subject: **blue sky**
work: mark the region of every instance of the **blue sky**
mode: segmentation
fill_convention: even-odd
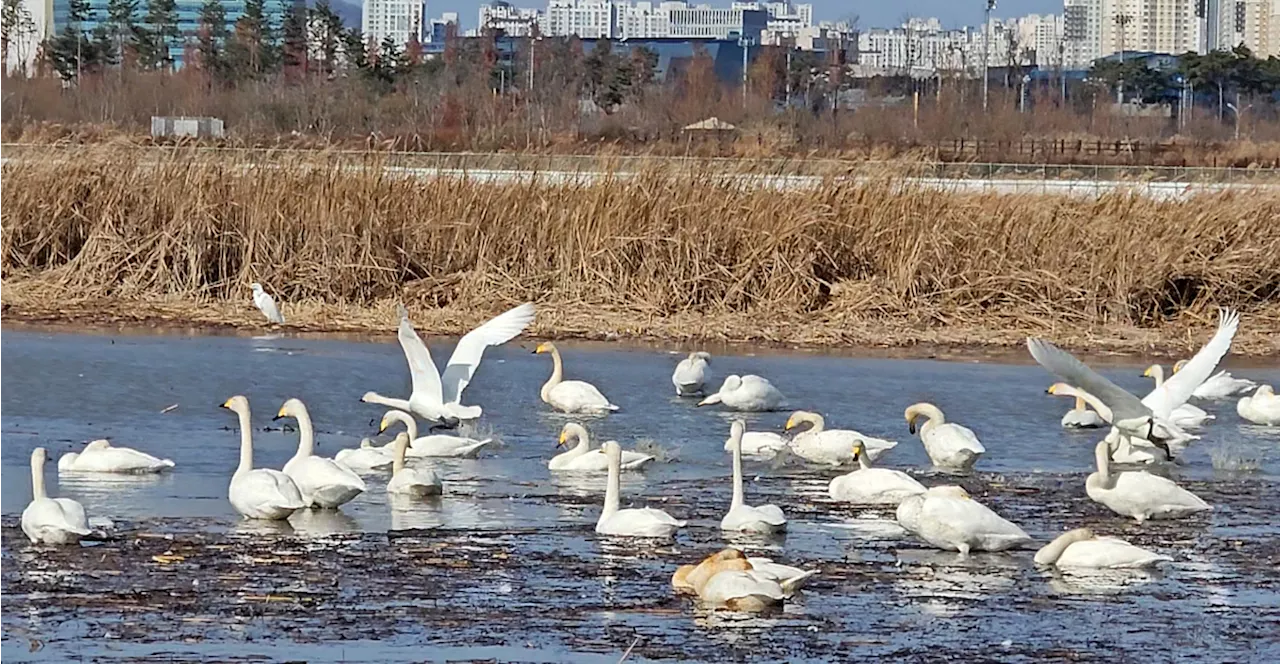
[[[892,27],[902,23],[906,16],[937,16],[947,26],[980,25],[984,0],[804,0],[814,5],[815,20],[838,20],[858,16],[858,27]],[[1062,13],[1062,0],[998,0],[993,16],[1004,18],[1029,14]],[[479,0],[427,0],[430,17],[438,17],[442,12],[457,11],[464,28],[476,28]],[[509,0],[516,6],[545,7],[545,0]],[[728,6],[732,0],[687,0],[694,4],[706,3],[715,6]]]

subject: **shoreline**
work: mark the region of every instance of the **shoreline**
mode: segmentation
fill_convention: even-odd
[[[1042,336],[1075,353],[1107,361],[1141,360],[1173,361],[1193,352],[1211,335],[1214,321],[1193,325],[1170,324],[1158,329],[1129,327],[1114,329],[1074,325],[1061,321],[1034,329],[1009,321],[1006,328],[996,320],[978,324],[920,325],[907,321],[820,317],[809,321],[778,319],[756,325],[751,314],[651,316],[638,312],[598,308],[590,313],[571,306],[539,303],[538,319],[513,343],[527,343],[537,338],[567,341],[581,345],[614,344],[657,350],[702,349],[718,354],[814,354],[896,359],[927,359],[1031,363],[1023,345],[1026,335]],[[275,326],[262,321],[250,302],[90,298],[49,306],[41,297],[13,296],[15,283],[3,288],[3,328],[136,334],[246,335],[276,333],[302,337],[359,341],[394,341],[394,303],[387,301],[368,306],[309,303],[285,304],[286,326]],[[1280,357],[1280,329],[1256,325],[1275,316],[1246,315],[1231,350],[1232,365],[1273,366]],[[418,333],[430,338],[456,338],[512,304],[499,304],[477,311],[409,306]]]

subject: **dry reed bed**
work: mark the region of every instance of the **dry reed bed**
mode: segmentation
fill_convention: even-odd
[[[864,183],[830,182],[816,190],[783,192],[730,185],[706,173],[649,172],[636,179],[572,185],[478,183],[452,179],[421,180],[385,173],[376,154],[337,166],[330,155],[299,169],[299,156],[235,155],[214,159],[181,151],[159,158],[90,147],[63,157],[13,162],[4,168],[2,263],[8,314],[37,319],[158,318],[198,323],[257,324],[247,304],[247,283],[262,280],[289,304],[292,321],[309,330],[386,329],[392,300],[403,299],[420,308],[425,327],[448,334],[513,302],[532,299],[544,304],[538,332],[546,334],[740,340],[803,344],[1017,343],[1026,332],[1048,334],[1072,344],[1126,349],[1182,349],[1199,342],[1216,306],[1238,306],[1247,317],[1238,349],[1251,353],[1280,353],[1280,195],[1227,193],[1171,203],[1117,195],[1094,201],[1053,197],[955,194],[907,187],[891,173]]]

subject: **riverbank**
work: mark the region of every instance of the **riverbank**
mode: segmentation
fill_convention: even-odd
[[[1096,198],[952,192],[926,188],[880,167],[799,191],[745,186],[706,171],[648,170],[622,180],[485,182],[463,176],[403,177],[377,156],[235,153],[218,159],[179,150],[159,158],[98,147],[4,165],[3,300],[6,320],[257,328],[263,320],[250,305],[248,283],[261,281],[284,305],[291,326],[301,331],[382,333],[392,330],[394,302],[404,301],[425,333],[458,334],[516,302],[536,301],[542,309],[532,335],[561,338],[661,340],[682,343],[727,342],[808,347],[1016,347],[1034,333],[1080,349],[1179,354],[1202,344],[1221,306],[1238,308],[1245,319],[1234,351],[1254,355],[1280,354],[1280,194],[1267,191],[1203,194],[1168,202],[1113,192]]]

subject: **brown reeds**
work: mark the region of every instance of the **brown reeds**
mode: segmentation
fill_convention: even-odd
[[[1247,352],[1276,352],[1280,303],[1280,196],[1273,193],[1226,193],[1165,202],[1117,194],[1094,200],[1022,195],[968,195],[921,189],[883,171],[859,182],[830,180],[817,189],[781,191],[732,183],[703,170],[657,172],[582,183],[424,179],[385,169],[381,156],[311,156],[235,153],[221,158],[187,151],[152,153],[99,148],[11,161],[4,169],[2,246],[6,304],[35,317],[103,309],[148,311],[198,321],[253,322],[245,288],[250,281],[269,283],[302,326],[324,329],[385,328],[386,311],[394,298],[443,312],[429,317],[446,333],[511,303],[531,299],[544,304],[539,333],[726,339],[818,344],[1017,343],[1028,331],[1099,347],[1183,347],[1197,343],[1217,306],[1239,307],[1247,319],[1239,347]]]

